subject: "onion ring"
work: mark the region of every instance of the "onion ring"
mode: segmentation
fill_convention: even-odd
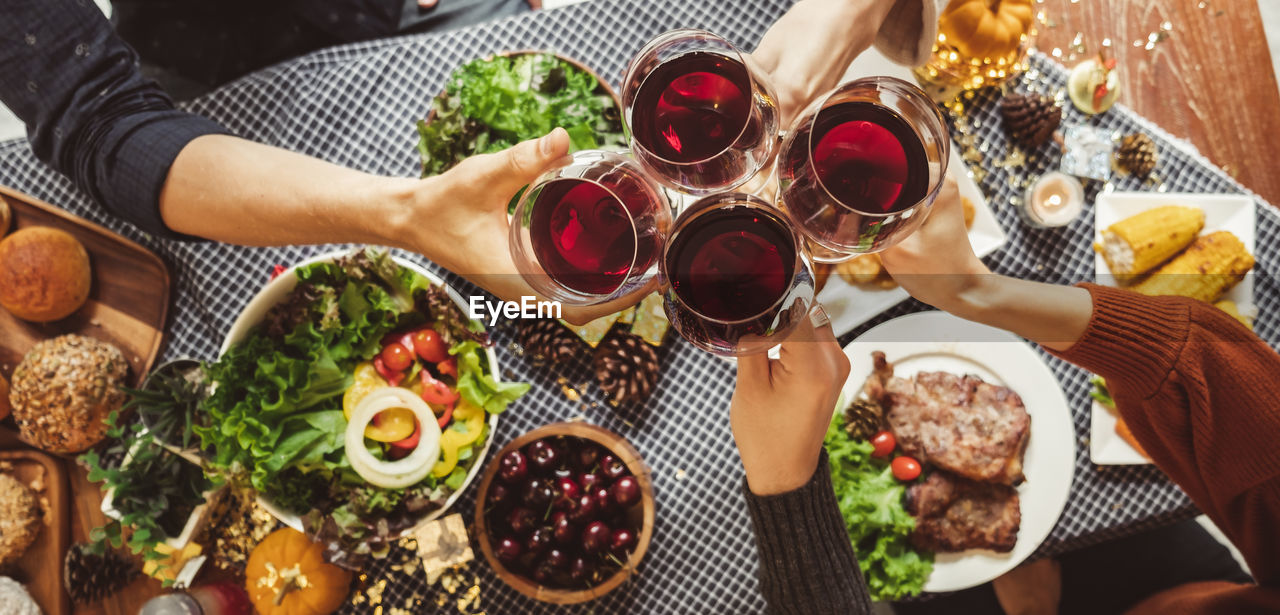
[[[430,408],[423,400],[406,389],[395,387],[381,387],[370,392],[355,407],[345,433],[345,451],[353,469],[363,478],[370,483],[383,488],[405,488],[417,483],[427,476],[439,458],[441,432],[434,414]],[[414,413],[422,431],[418,446],[405,458],[395,461],[382,461],[374,457],[364,445],[364,429],[378,413],[391,408],[406,408]]]

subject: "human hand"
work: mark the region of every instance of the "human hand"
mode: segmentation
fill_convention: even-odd
[[[893,4],[893,0],[801,0],[783,15],[765,34],[757,48],[750,55],[755,64],[765,73],[778,98],[781,128],[787,130],[794,119],[812,102],[837,86],[851,62],[875,40],[876,34]]]
[[[990,271],[975,254],[968,238],[958,186],[953,178],[947,177],[927,219],[919,229],[900,243],[880,253],[882,264],[895,281],[917,299],[946,311]]]
[[[806,484],[816,470],[823,439],[830,423],[841,390],[850,370],[849,362],[836,341],[829,321],[816,328],[811,317],[805,319],[781,346],[780,358],[775,360],[762,353],[738,358],[737,382],[730,409],[731,428],[743,463],[749,488],[757,495],[772,495],[794,490]]]
[[[504,300],[519,301],[522,296],[539,296],[518,272],[510,254],[507,206],[513,196],[547,172],[569,163],[570,136],[561,127],[543,137],[523,142],[501,152],[472,156],[441,175],[425,180],[415,180],[412,213],[420,222],[413,227],[415,236],[406,247],[418,251],[437,263],[459,274]],[[581,324],[623,309],[637,300],[633,297],[586,307],[563,306],[563,317],[570,322]]]

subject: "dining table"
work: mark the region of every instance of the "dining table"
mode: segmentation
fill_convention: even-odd
[[[643,406],[618,409],[603,401],[586,360],[553,366],[537,365],[516,351],[514,323],[506,320],[492,330],[503,378],[533,383],[531,391],[500,416],[492,450],[539,425],[581,419],[613,430],[633,443],[651,470],[657,511],[651,546],[635,577],[607,596],[582,605],[558,606],[535,602],[503,584],[481,558],[464,570],[468,583],[478,587],[480,601],[461,610],[453,593],[429,582],[410,551],[399,546],[364,570],[345,613],[373,613],[366,588],[377,587],[382,612],[499,613],[759,613],[766,609],[757,584],[758,561],[743,493],[743,473],[729,425],[728,409],[736,375],[734,364],[701,351],[672,334],[658,351],[661,369],[656,390]],[[372,173],[400,176],[419,175],[416,121],[426,116],[450,72],[466,61],[505,50],[548,49],[582,61],[617,88],[629,59],[650,39],[674,27],[706,28],[750,50],[792,0],[594,0],[554,10],[539,11],[448,32],[410,35],[324,49],[250,74],[180,106],[218,121],[236,135]],[[1060,154],[1051,143],[1028,153],[1020,164],[1009,164],[1010,144],[997,110],[1002,91],[996,87],[968,94],[963,112],[946,115],[952,135],[977,151],[960,170],[976,180],[1008,240],[984,260],[998,273],[1051,283],[1070,284],[1094,279],[1092,201],[1103,190],[1248,194],[1257,201],[1256,332],[1271,344],[1280,339],[1275,272],[1280,266],[1280,217],[1260,194],[1280,199],[1276,173],[1246,171],[1242,164],[1280,146],[1260,136],[1256,153],[1204,146],[1234,136],[1238,126],[1173,122],[1158,107],[1187,105],[1203,93],[1174,88],[1158,103],[1144,86],[1130,85],[1112,110],[1088,118],[1066,104],[1063,122],[1087,124],[1117,133],[1143,132],[1152,137],[1159,151],[1158,182],[1117,175],[1105,181],[1085,181],[1086,211],[1073,224],[1052,230],[1027,227],[1016,210],[1029,179],[1058,166]],[[171,270],[173,301],[160,360],[182,357],[214,360],[230,326],[274,270],[335,249],[331,246],[250,247],[155,238],[104,211],[71,182],[37,159],[24,139],[0,142],[0,184],[31,194],[140,243],[159,255]],[[1186,495],[1153,465],[1099,466],[1089,460],[1090,374],[1037,349],[1065,393],[1075,432],[1074,473],[1067,502],[1051,532],[1032,557],[1046,557],[1190,518],[1199,512]],[[1047,19],[1056,23],[1029,58],[1029,70],[1008,82],[1004,89],[1054,94],[1065,87],[1067,54],[1054,55],[1074,38],[1061,33],[1083,28],[1096,38],[1105,27],[1081,25],[1102,9],[1081,9],[1066,0],[1046,0]],[[1162,91],[1167,78],[1157,56],[1195,36],[1186,20],[1153,50],[1155,76],[1127,58],[1121,66]],[[932,308],[909,299],[840,335],[842,345],[888,319]],[[484,292],[414,253],[399,254],[436,272],[464,296]],[[455,504],[466,519],[473,518],[475,487]],[[1250,126],[1275,128],[1276,106]],[[1269,99],[1276,98],[1275,79],[1268,68]],[[1228,112],[1248,115],[1260,109],[1242,105]],[[1133,32],[1112,38],[1132,47]],[[582,392],[566,396],[566,384]],[[1234,165],[1230,173],[1214,163]]]

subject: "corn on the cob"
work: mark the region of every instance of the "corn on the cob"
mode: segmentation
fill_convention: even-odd
[[[1252,318],[1251,315],[1245,314],[1240,311],[1237,305],[1234,301],[1224,299],[1215,303],[1214,305],[1243,324],[1251,330],[1253,330]]]
[[[1247,252],[1243,243],[1233,234],[1228,231],[1218,231],[1199,238],[1182,253],[1133,286],[1133,290],[1148,295],[1175,295],[1189,297],[1210,303],[1217,301],[1223,294],[1241,280],[1254,264],[1254,258]]]
[[[1204,226],[1204,212],[1198,208],[1168,205],[1151,209],[1115,223],[1102,231],[1102,243],[1096,247],[1106,261],[1111,272],[1122,281],[1127,281],[1137,274],[1147,272],[1174,255],[1193,242]]]

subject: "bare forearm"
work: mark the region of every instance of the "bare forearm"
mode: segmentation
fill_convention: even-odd
[[[1010,331],[1053,350],[1064,350],[1072,346],[1085,332],[1092,314],[1092,300],[1088,291],[1082,288],[1029,281],[990,273],[974,274],[954,297],[938,306],[964,318]]]
[[[398,239],[413,210],[407,205],[419,180],[370,175],[289,151],[229,136],[209,135],[192,140],[179,154],[170,169],[159,203],[165,224],[174,231],[230,243],[246,245],[275,245],[329,243],[370,243],[406,247]]]

